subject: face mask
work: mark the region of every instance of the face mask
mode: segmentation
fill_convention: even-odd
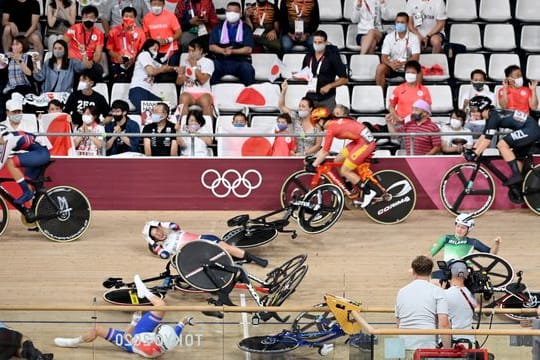
[[[82,90],[80,91],[88,89],[90,84],[88,82],[84,81],[80,81],[78,85],[77,90]]]
[[[397,23],[396,22],[395,27],[396,32],[401,33],[405,32],[407,29],[407,25],[404,23]]]
[[[473,88],[477,91],[482,91],[484,87],[484,83],[482,82],[473,82],[472,84]]]
[[[82,120],[85,124],[89,125],[89,124],[93,123],[94,119],[93,121],[93,116],[89,114],[83,114],[82,116]]]
[[[94,21],[92,20],[85,20],[84,19],[83,24],[85,27],[90,29],[91,28],[94,26]]]
[[[301,110],[297,112],[299,113],[298,114],[300,118],[304,118],[308,116],[309,115],[309,111],[305,111]]]
[[[240,14],[236,12],[232,12],[228,11],[227,13],[226,11],[226,20],[230,23],[234,23],[238,22],[240,18]]]
[[[413,83],[417,81],[417,74],[409,73],[405,73],[405,79],[407,83]]]
[[[188,125],[188,131],[194,132],[198,131],[200,129],[200,125],[198,124],[192,124]]]
[[[462,125],[461,120],[453,118],[450,119],[450,124],[451,128],[456,129],[457,129],[461,128]]]
[[[514,79],[514,83],[517,88],[518,86],[518,88],[523,86],[523,78],[521,77]]]
[[[154,15],[160,15],[163,9],[161,6],[153,6],[152,5],[151,10]]]
[[[323,52],[325,50],[326,44],[313,44],[313,48],[315,51],[316,52]]]
[[[417,122],[422,120],[422,115],[417,113],[412,113],[411,115],[411,119],[415,121],[417,121]]]
[[[282,131],[286,130],[288,127],[288,125],[286,124],[278,124],[277,126],[277,130],[281,132]]]
[[[21,122],[22,120],[23,114],[16,114],[14,115],[10,115],[9,119],[14,123],[18,123],[17,124]]]
[[[161,121],[161,114],[152,114],[151,116],[152,122],[157,123],[157,122]]]
[[[246,126],[242,123],[236,123],[232,125],[237,128],[242,128]]]
[[[63,57],[65,53],[65,51],[63,50],[53,50],[53,54],[55,58],[63,58]]]
[[[124,27],[132,27],[135,23],[135,19],[131,18],[123,18],[122,23]]]
[[[120,122],[122,120],[123,116],[124,115],[113,115],[113,118],[115,122]]]
[[[148,50],[152,57],[153,58],[155,58],[156,57],[158,53],[157,51],[149,50]]]

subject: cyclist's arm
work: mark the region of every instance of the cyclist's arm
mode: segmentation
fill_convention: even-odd
[[[485,135],[481,135],[479,139],[477,141],[474,147],[474,151],[477,155],[481,155],[484,151],[484,150],[488,148],[491,142],[491,139],[486,138],[486,136]]]
[[[316,167],[322,163],[328,155],[330,153],[323,148],[317,152],[315,161],[313,162],[313,166]]]
[[[491,248],[479,240],[477,239],[470,239],[469,245],[470,243],[476,251],[483,253],[489,253],[491,252]]]
[[[500,236],[497,236],[494,240],[494,245],[491,249],[490,253],[497,255],[498,252],[500,247],[501,240],[502,240]]]
[[[436,244],[434,244],[430,250],[430,254],[432,257],[436,255],[441,249],[443,249],[446,243],[446,235],[444,235],[440,237]]]

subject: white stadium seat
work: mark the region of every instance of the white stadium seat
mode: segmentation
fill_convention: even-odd
[[[168,103],[172,107],[170,108],[176,107],[178,102],[178,98],[176,89],[176,85],[173,83],[156,83],[153,85],[155,93],[164,101]]]
[[[93,86],[93,90],[100,94],[104,96],[108,103],[109,103],[109,92],[108,87],[106,83],[96,83],[94,87]]]
[[[257,53],[251,55],[252,60],[252,64],[255,70],[255,80],[264,81],[268,81],[271,71],[272,66],[278,59],[277,55],[272,53]]]
[[[511,19],[510,3],[509,0],[480,0],[479,17],[483,20],[490,22],[499,22],[506,21]]]
[[[375,77],[376,69],[380,62],[379,56],[374,54],[364,55],[355,54],[351,56],[350,60],[351,80],[356,81],[374,81]]]
[[[243,106],[236,104],[236,100],[239,94],[245,87],[243,84],[237,83],[221,83],[212,86],[212,93],[214,97],[215,106],[217,107],[219,111],[230,112],[234,112],[242,110]]]
[[[481,40],[480,29],[478,24],[452,24],[450,28],[450,34],[449,38],[451,43],[455,43],[465,45],[468,51],[472,51],[477,50],[482,48],[482,44]]]
[[[340,20],[342,16],[341,0],[324,0],[319,2],[319,6],[320,20],[324,22],[331,21]]]
[[[335,100],[336,98],[336,104],[340,104],[345,106],[350,109],[350,101],[351,103],[350,97],[349,90],[347,85],[343,85],[336,88],[336,95]]]
[[[128,96],[130,87],[130,83],[114,83],[111,90],[111,97],[110,101],[111,105],[115,100],[122,100],[127,101],[129,105],[130,111],[134,111],[135,110],[135,106],[130,101]]]
[[[453,105],[452,94],[450,86],[446,85],[428,85],[427,87],[430,91],[432,102],[432,113],[442,113],[449,112],[453,110]]]
[[[454,70],[454,76],[457,80],[464,81],[469,81],[471,71],[476,69],[480,69],[486,72],[486,63],[485,58],[483,54],[471,53],[463,53],[459,54],[455,57]]]
[[[349,24],[347,28],[346,39],[346,48],[353,51],[360,51],[361,47],[356,43],[357,29],[357,25],[355,24]]]
[[[540,52],[540,26],[536,25],[526,25],[521,28],[520,48],[526,51],[531,52]]]
[[[384,111],[385,107],[384,102],[383,92],[381,87],[377,85],[357,85],[353,87],[351,108],[356,112],[369,113],[374,113]]]
[[[302,63],[305,56],[305,54],[295,53],[288,53],[283,55],[283,62],[289,71],[293,72],[297,72],[301,70],[302,68]]]
[[[446,54],[420,54],[419,63],[426,68],[430,68],[435,65],[439,65],[443,70],[443,75],[424,75],[423,79],[427,81],[442,81],[447,80],[450,76],[448,61]]]
[[[540,82],[540,55],[529,55],[527,59],[526,71],[525,74],[528,79],[533,80],[539,80]]]
[[[285,105],[289,108],[293,110],[297,110],[301,98],[304,97],[307,91],[307,85],[303,84],[289,84],[285,98]]]
[[[517,0],[516,7],[516,11],[515,18],[522,22],[540,22],[540,16],[539,5],[538,0]]]
[[[447,15],[449,19],[456,21],[468,21],[477,20],[478,16],[476,0],[450,0],[446,2],[447,11]]]
[[[339,49],[343,49],[345,46],[345,41],[344,36],[343,29],[342,25],[328,24],[321,24],[318,29],[326,32],[328,37],[328,42],[333,45],[334,45]]]
[[[488,77],[494,80],[501,81],[505,78],[504,69],[510,65],[518,65],[519,67],[520,61],[518,54],[497,54],[495,53],[490,55],[488,71]]]
[[[495,51],[510,51],[516,48],[514,27],[510,24],[486,24],[484,31],[484,40],[483,42],[484,48],[489,49]]]

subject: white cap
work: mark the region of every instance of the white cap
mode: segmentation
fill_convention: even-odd
[[[6,102],[6,108],[8,111],[12,111],[21,110],[22,112],[22,102],[21,102],[17,100],[11,99]]]

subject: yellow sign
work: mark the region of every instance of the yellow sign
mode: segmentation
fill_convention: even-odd
[[[357,322],[354,319],[350,314],[352,310],[353,311],[361,312],[361,308],[360,303],[349,300],[345,298],[329,294],[326,294],[324,297],[327,305],[331,311],[334,315],[336,320],[342,328],[344,332],[350,335],[359,333],[361,329],[361,325]]]

